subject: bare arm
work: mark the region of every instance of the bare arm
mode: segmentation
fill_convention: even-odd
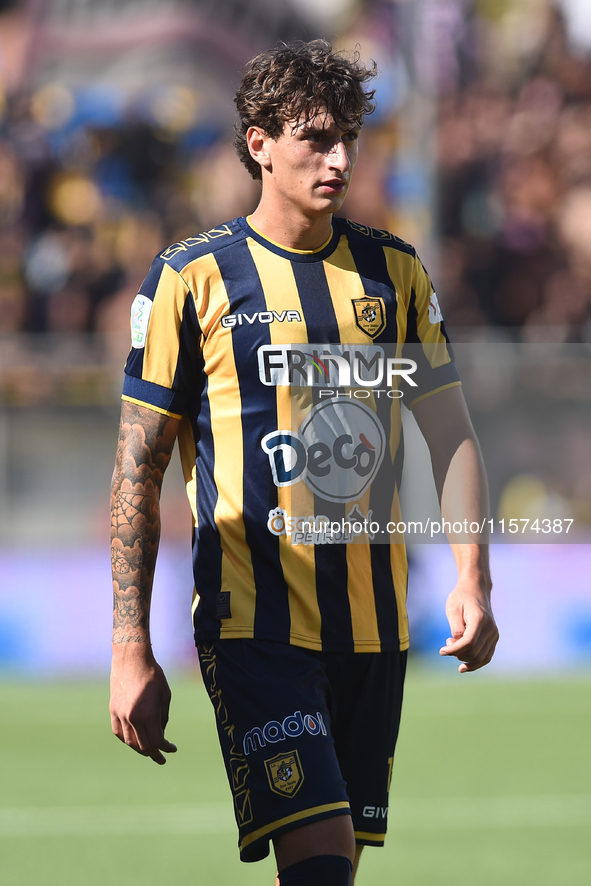
[[[430,449],[433,471],[444,521],[483,524],[489,513],[487,485],[480,449],[474,433],[460,387],[453,387],[430,396],[415,405],[413,412]],[[446,609],[452,635],[440,654],[455,656],[462,662],[459,667],[460,672],[475,670],[487,664],[492,658],[499,637],[490,603],[491,583],[486,535],[478,533],[463,532],[459,534],[449,533],[450,542],[458,570],[458,583],[448,598]]]
[[[149,629],[151,594],[160,534],[159,500],[163,476],[170,460],[179,424],[178,420],[143,407],[123,401],[118,448],[111,492],[111,553],[113,580],[114,604],[110,710],[113,731],[117,737],[138,752],[161,764],[166,761],[161,751],[172,752],[177,748],[164,738],[170,700],[170,691],[165,677],[152,652]]]

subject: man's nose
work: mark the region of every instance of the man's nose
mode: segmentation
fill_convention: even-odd
[[[331,148],[330,155],[331,166],[340,170],[341,171],[347,171],[351,165],[351,159],[348,152],[347,147],[343,141],[339,139]]]

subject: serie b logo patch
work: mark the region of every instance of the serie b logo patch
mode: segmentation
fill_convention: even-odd
[[[386,325],[385,316],[385,308],[383,300],[379,298],[364,297],[359,299],[352,299],[356,320],[357,326],[369,337],[373,339],[379,335],[384,329]]]
[[[145,347],[149,319],[153,304],[152,300],[139,293],[135,298],[132,305],[131,316],[131,343],[133,348],[140,349]]]
[[[301,786],[304,780],[303,771],[297,750],[283,754],[279,754],[269,760],[265,760],[265,766],[271,790],[280,795],[291,797],[295,795]]]

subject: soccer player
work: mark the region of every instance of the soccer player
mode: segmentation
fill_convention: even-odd
[[[366,87],[376,71],[318,41],[280,46],[253,59],[237,92],[237,150],[249,173],[261,183],[261,200],[251,217],[235,219],[169,247],[156,258],[132,309],[132,348],[126,367],[119,443],[112,489],[112,544],[114,615],[111,714],[113,731],[122,742],[161,765],[175,748],[165,736],[171,693],[150,646],[149,609],[159,535],[159,498],[162,481],[177,436],[194,519],[195,635],[204,683],[212,701],[238,823],[240,859],[255,862],[274,848],[280,885],[349,886],[364,845],[382,846],[386,831],[389,783],[399,723],[408,639],[406,608],[407,563],[402,539],[393,534],[391,544],[373,544],[367,529],[357,538],[327,531],[327,521],[397,515],[401,456],[400,401],[372,386],[363,405],[347,394],[347,355],[360,355],[366,370],[377,365],[371,355],[410,344],[422,351],[404,394],[429,445],[443,515],[481,522],[487,515],[487,494],[482,464],[432,285],[413,248],[389,233],[335,217],[351,183],[363,118],[373,110],[373,92]],[[460,672],[474,671],[491,661],[498,635],[491,610],[487,549],[478,536],[452,544],[459,578],[446,603],[451,635],[440,654],[458,657]],[[316,513],[320,501],[325,520],[317,532],[298,522],[297,513]]]

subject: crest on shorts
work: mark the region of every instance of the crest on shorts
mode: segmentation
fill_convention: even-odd
[[[359,328],[372,339],[378,336],[384,329],[386,325],[385,318],[385,307],[382,298],[372,298],[366,297],[352,300],[356,319],[356,323]]]
[[[295,795],[301,786],[304,780],[303,772],[297,749],[283,754],[279,754],[271,759],[265,761],[265,766],[271,790],[281,795],[290,797]]]

